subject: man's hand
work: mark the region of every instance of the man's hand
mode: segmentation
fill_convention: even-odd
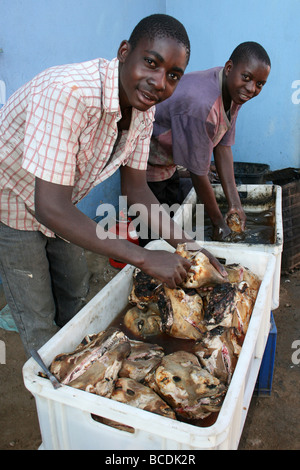
[[[186,278],[191,265],[191,263],[186,259],[177,254],[162,250],[149,250],[145,249],[146,253],[145,254],[144,263],[139,267],[142,271],[166,284],[170,288],[175,288],[180,285]]]
[[[171,253],[161,250],[147,250],[149,256],[146,255],[144,263],[140,268],[143,271],[166,284],[170,288],[175,288],[181,285],[185,281],[192,264],[189,260],[175,253]],[[200,250],[209,260],[212,265],[225,279],[228,275],[225,269],[222,265],[211,253],[201,247]]]
[[[227,237],[229,237],[231,233],[232,233],[230,228],[228,226],[224,220],[223,223],[222,223],[218,225],[213,225],[213,232],[212,239],[215,241],[225,241]]]
[[[228,216],[234,213],[237,213],[241,220],[241,228],[243,232],[245,229],[246,217],[243,209],[241,203],[239,195],[237,189],[235,181],[234,171],[233,158],[231,147],[225,146],[220,144],[215,147],[214,152],[214,157],[216,166],[220,180],[228,205],[229,209],[225,217],[225,223],[227,223]],[[227,236],[226,233],[227,230],[223,230],[221,237]]]
[[[241,231],[243,232],[245,231],[246,221],[246,215],[242,207],[243,206],[232,206],[228,211],[225,217],[225,220],[227,224],[228,218],[231,214],[238,214],[238,216],[241,222]]]

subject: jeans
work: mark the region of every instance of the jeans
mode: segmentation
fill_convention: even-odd
[[[46,342],[83,307],[88,291],[89,275],[84,250],[59,238],[50,238],[37,231],[22,231],[11,228],[0,222],[0,275],[2,279],[5,296],[25,349],[26,353],[30,355],[30,349],[38,349]]]

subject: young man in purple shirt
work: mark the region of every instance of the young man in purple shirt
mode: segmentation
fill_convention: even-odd
[[[176,169],[177,165],[184,167],[190,172],[192,183],[213,225],[213,239],[218,240],[225,239],[231,231],[226,222],[229,214],[238,213],[244,231],[246,219],[236,187],[233,166],[233,157],[231,148],[235,140],[235,125],[239,109],[246,102],[258,95],[267,81],[271,65],[269,56],[263,47],[255,42],[246,42],[239,45],[233,52],[224,67],[216,67],[208,70],[189,73],[183,77],[172,97],[156,106],[155,120],[147,171],[148,184],[161,203],[167,202],[171,205],[176,202],[179,180]],[[212,153],[216,167],[228,204],[228,211],[224,219],[218,206],[208,175]]]

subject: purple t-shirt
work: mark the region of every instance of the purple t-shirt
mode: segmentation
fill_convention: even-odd
[[[237,115],[241,106],[232,102],[228,116],[225,112],[222,97],[222,67],[216,67],[208,70],[192,72],[183,76],[173,94],[170,98],[156,106],[155,118],[151,148],[148,163],[147,175],[148,181],[159,181],[171,176],[177,165],[183,166],[197,175],[206,175],[209,170],[213,148],[219,143],[226,146],[233,146],[235,139],[235,127]],[[169,161],[173,159],[173,164]]]

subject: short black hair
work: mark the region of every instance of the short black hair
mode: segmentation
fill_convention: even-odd
[[[184,46],[186,50],[187,60],[187,65],[190,57],[190,50],[191,50],[189,37],[183,24],[173,17],[165,14],[154,14],[142,19],[136,26],[132,32],[128,41],[133,49],[135,48],[137,44],[142,38],[146,37],[150,40],[153,40],[158,37],[163,38],[171,38]]]
[[[251,56],[271,67],[271,61],[269,56],[265,49],[259,43],[251,41],[247,41],[249,42],[244,42],[237,46],[232,53],[229,59],[230,61],[231,59],[234,65],[240,62],[247,62]]]

